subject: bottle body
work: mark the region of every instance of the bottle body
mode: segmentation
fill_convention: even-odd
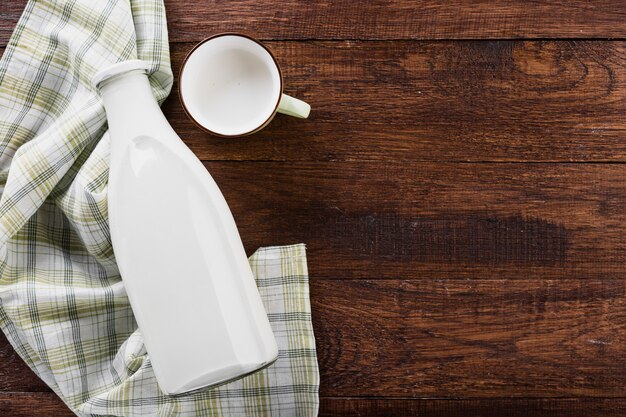
[[[147,77],[142,71],[131,71],[101,83],[100,90],[106,107],[111,143],[111,160],[108,195],[108,205],[112,242],[117,262],[136,318],[161,389],[168,394],[177,394],[227,381],[254,371],[272,363],[278,355],[277,346],[231,213],[219,189],[203,165],[178,137],[163,115],[152,94]]]

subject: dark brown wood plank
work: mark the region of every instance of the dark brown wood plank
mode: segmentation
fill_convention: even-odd
[[[40,417],[69,417],[74,415],[60,399],[53,393],[32,393],[10,392],[0,392],[0,415],[4,417],[31,417],[35,416]]]
[[[268,160],[285,161],[306,160],[465,161],[563,161],[626,162],[626,130],[623,120],[626,109],[626,42],[424,42],[387,42],[267,42],[282,62],[288,91],[310,102],[314,110],[309,120],[304,121],[280,115],[263,131],[250,137],[238,139],[221,139],[202,132],[184,115],[176,87],[164,107],[165,113],[176,130],[195,153],[203,160]],[[177,75],[184,56],[192,45],[172,45],[173,67]]]
[[[13,391],[50,391],[46,384],[34,374],[26,364],[15,351],[9,343],[4,334],[0,331],[0,392]],[[2,406],[0,405],[0,416],[6,416],[2,412]]]
[[[623,417],[626,412],[626,399],[584,399],[578,398],[556,399],[477,399],[463,400],[419,399],[375,399],[322,397],[320,403],[320,417],[430,417],[526,417],[530,416],[537,417]]]
[[[267,130],[251,138],[234,141],[217,140],[199,132],[185,119],[175,96],[170,99],[165,111],[192,149],[205,160],[274,160],[286,163],[207,163],[229,199],[249,252],[259,245],[306,241],[309,246],[313,309],[322,371],[322,415],[550,415],[624,415],[624,335],[624,169],[622,165],[518,164],[436,164],[429,161],[624,161],[625,42],[348,42],[269,42],[282,63],[289,91],[312,102],[315,111],[307,123],[279,116]],[[282,3],[278,8],[246,0],[220,4],[168,2],[171,40],[195,42],[206,34],[224,29],[245,30],[266,39],[398,39],[624,36],[624,5],[619,2],[501,2],[497,4],[432,1],[418,8],[404,1],[355,3]],[[0,395],[0,415],[71,415],[51,392]],[[31,373],[2,338],[0,342],[0,390],[47,391],[46,386]],[[5,42],[24,4],[21,0],[0,3],[0,45]],[[175,69],[192,44],[172,46]],[[349,396],[389,396],[397,399],[353,398]],[[613,397],[593,399],[557,398],[564,396]],[[489,397],[521,396],[534,398],[493,399]],[[443,397],[434,400],[402,397]]]
[[[320,402],[320,417],[426,417],[494,417],[498,416],[525,417],[531,415],[535,417],[622,417],[626,409],[626,401],[622,399],[581,399],[577,398],[559,399],[486,399],[456,400],[426,399],[373,399],[321,397]],[[53,393],[0,393],[0,414],[5,417],[62,417],[75,415]]]
[[[311,282],[311,302],[321,376],[320,395],[325,396],[363,396],[411,398],[433,397],[449,399],[503,397],[537,398],[590,397],[623,397],[626,384],[626,281],[622,280],[453,280],[443,279],[403,280],[321,280],[314,277]],[[9,386],[4,381],[3,390],[24,391],[33,386],[16,380]],[[12,364],[3,364],[4,371],[34,375]]]
[[[266,2],[243,0],[224,2],[203,1],[183,2],[176,0],[167,0],[166,5],[171,31],[170,38],[175,41],[196,41],[214,33],[226,31],[246,31],[265,39],[428,39],[544,38],[555,37],[561,38],[620,37],[626,36],[626,3],[609,0],[598,0],[591,2],[580,0],[562,1],[484,0],[469,2],[461,0],[426,0],[418,3],[408,0],[398,0],[355,2],[347,0],[330,2],[297,0]]]
[[[397,280],[353,281],[314,280],[311,285],[311,296],[321,372],[320,394],[326,396],[427,397],[461,398],[482,397],[623,397],[626,381],[626,314],[625,281],[589,281],[567,280],[555,281],[441,280],[416,281]]]
[[[426,0],[417,4],[409,0],[355,2],[347,0],[330,2],[298,0],[262,2],[247,0],[220,2],[201,0],[191,2],[168,0],[166,4],[170,41],[175,42],[195,42],[213,34],[226,31],[243,31],[264,39],[483,39],[536,38],[615,38],[626,37],[626,3],[610,0],[598,0],[591,2],[580,0],[561,1],[485,0],[470,2],[459,0]],[[0,4],[0,46],[5,44],[27,0],[3,0]]]
[[[308,244],[311,275],[316,278],[340,279],[353,278],[394,278],[417,279],[429,278],[560,279],[626,279],[626,164],[479,164],[335,162],[318,163],[232,162],[212,162],[206,164],[224,193],[238,223],[242,238],[249,252],[262,245],[304,242]]]
[[[165,112],[176,130],[198,156],[206,160],[312,160],[467,161],[626,161],[626,42],[575,41],[539,42],[500,41],[494,42],[268,42],[283,66],[287,92],[309,101],[314,109],[307,121],[280,115],[262,132],[244,139],[219,139],[201,131],[185,116],[175,88],[165,107]],[[184,57],[193,45],[172,45],[173,67],[177,75]]]
[[[321,397],[320,402],[320,417],[419,417],[494,417],[498,416],[523,417],[531,415],[537,417],[622,417],[626,409],[626,401],[622,399],[498,399],[447,400],[431,399],[372,399]],[[74,415],[54,394],[12,393],[1,393],[0,398],[0,413],[6,417],[31,417],[35,414],[39,417],[61,417]]]
[[[2,0],[0,3],[0,47],[4,47],[8,42],[11,35],[27,3],[27,0]]]

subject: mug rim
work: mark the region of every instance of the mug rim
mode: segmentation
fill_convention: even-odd
[[[182,105],[184,112],[193,123],[202,130],[213,135],[224,138],[232,138],[248,136],[257,132],[267,125],[276,114],[281,100],[283,89],[283,80],[282,71],[278,62],[271,50],[258,40],[252,36],[238,32],[222,32],[206,38],[197,43],[186,55],[181,65],[179,72],[178,93],[179,99]],[[216,132],[208,128],[195,119],[187,107],[182,92],[183,79],[182,75],[186,65],[191,55],[201,46],[207,42],[223,36],[236,36],[246,38],[252,41],[266,50],[272,59],[278,71],[280,84],[278,98],[273,111],[267,119],[257,127],[245,133],[230,135]]]

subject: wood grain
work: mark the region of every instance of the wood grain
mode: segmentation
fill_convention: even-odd
[[[167,0],[166,7],[172,30],[171,38],[175,41],[196,41],[213,33],[227,31],[246,31],[264,39],[463,39],[558,37],[587,38],[624,37],[626,33],[626,4],[609,0],[599,0],[588,2],[583,0],[557,1],[483,0],[471,2],[459,0],[426,0],[418,3],[408,0],[379,0],[356,3],[352,1],[319,1],[289,0],[272,3],[249,0],[241,0],[225,2],[198,1],[191,5],[175,0]]]
[[[321,396],[466,398],[512,397],[529,398],[552,397],[623,397],[626,382],[626,331],[626,282],[622,280],[517,280],[454,280],[442,279],[402,280],[315,280],[311,281],[311,302],[321,374]],[[3,390],[22,391],[32,389],[34,382],[24,384],[24,375],[36,376],[13,364],[2,364],[6,375],[21,372],[20,379],[2,381]]]
[[[7,43],[26,5],[27,0],[5,0],[0,2],[0,47],[4,47]]]
[[[311,275],[316,278],[339,279],[424,278],[567,279],[626,279],[626,203],[626,166],[607,164],[478,164],[340,162],[294,163],[259,162],[255,163],[212,162],[205,164],[220,186],[235,216],[248,253],[267,243],[286,244],[302,241],[308,244]]]
[[[4,334],[0,331],[0,398],[2,398],[2,393],[16,391],[39,392],[51,391],[46,384],[34,374],[9,343]],[[2,406],[0,406],[0,416],[6,416],[2,412]]]
[[[287,91],[310,102],[314,110],[309,120],[304,121],[280,115],[261,133],[242,139],[225,139],[214,137],[198,129],[183,112],[176,86],[163,107],[173,126],[198,157],[204,160],[325,161],[362,160],[400,162],[408,161],[587,162],[626,162],[626,126],[623,116],[626,110],[626,42],[575,41],[537,42],[408,42],[268,42],[282,64]],[[172,44],[172,64],[176,75],[191,44]]]
[[[464,164],[420,163],[392,164],[347,162],[339,163],[212,162],[206,164],[224,191],[249,251],[269,241],[279,244],[303,240],[308,244],[314,322],[322,376],[321,393],[326,396],[441,397],[449,398],[500,397],[620,397],[626,384],[625,338],[626,308],[624,272],[624,178],[626,166],[609,164]],[[19,361],[3,360],[1,388],[12,391],[46,389]],[[9,352],[6,342],[0,352]]]
[[[53,392],[45,393],[7,392],[0,392],[0,415],[4,417],[66,417],[75,416],[59,398]]]
[[[225,31],[244,31],[265,39],[460,39],[549,38],[613,38],[626,37],[626,3],[612,0],[596,0],[592,2],[581,0],[560,1],[484,0],[470,2],[459,0],[425,0],[418,3],[408,0],[380,0],[363,2],[343,1],[311,1],[299,0],[277,1],[235,0],[226,2],[203,0],[191,2],[169,0],[165,2],[168,17],[169,35],[172,42],[197,41],[209,35]],[[6,0],[0,3],[0,45],[5,43],[27,0]]]
[[[587,417],[591,416],[616,417],[623,417],[626,411],[626,401],[622,399],[583,399],[575,398],[538,400],[534,399],[477,399],[461,400],[419,399],[373,399],[351,398],[334,398],[322,397],[320,407],[320,417],[426,417],[529,417]]]
[[[311,296],[321,372],[320,395],[332,396],[425,397],[451,398],[496,397],[623,397],[626,381],[626,338],[625,334],[626,313],[625,284],[623,280],[584,281],[572,280],[550,281],[456,280],[437,279],[416,281],[397,280],[347,281],[317,280],[311,284]]]
[[[606,417],[622,417],[626,409],[626,399],[581,399],[577,398],[555,399],[483,399],[457,400],[425,399],[380,399],[320,397],[320,417],[463,417],[494,417],[498,416],[523,417],[531,415],[535,417],[588,417],[594,415]],[[0,393],[0,415],[7,417],[69,417],[74,415],[61,401],[57,396],[51,393]]]
[[[174,127],[198,156],[206,160],[339,160],[438,161],[626,161],[626,59],[626,42],[570,41],[546,42],[420,42],[267,42],[283,66],[287,92],[309,101],[314,109],[307,121],[280,115],[262,132],[244,139],[219,139],[201,131],[184,115],[176,87],[164,109]],[[173,67],[176,75],[192,44],[172,45]]]
[[[390,0],[351,2],[233,0],[228,2],[166,0],[174,72],[194,43],[209,35],[228,30],[243,31],[266,40],[281,62],[287,91],[312,103],[313,115],[307,122],[278,116],[268,128],[253,137],[237,140],[216,139],[196,129],[182,112],[175,87],[164,108],[172,124],[215,177],[230,204],[249,254],[260,245],[307,242],[312,306],[321,372],[321,416],[623,416],[626,411],[626,296],[626,181],[626,124],[626,42],[603,38],[626,38],[626,3],[611,0],[531,1]],[[22,362],[4,337],[0,336],[0,416],[70,416],[69,410]],[[25,5],[27,0],[0,1],[0,54]]]

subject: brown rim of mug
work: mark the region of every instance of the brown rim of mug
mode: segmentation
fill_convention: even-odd
[[[279,64],[271,50],[268,48],[255,38],[246,34],[235,32],[225,32],[207,37],[198,43],[189,51],[184,59],[179,72],[179,84],[178,93],[179,99],[186,114],[193,123],[202,130],[213,135],[225,138],[232,138],[248,136],[257,132],[267,125],[275,115],[279,106],[281,100],[283,88],[283,81],[282,72]],[[182,75],[189,58],[194,51],[206,42],[222,36],[238,36],[246,38],[258,44],[267,51],[278,69],[280,85],[280,93],[276,104],[270,116],[258,127],[251,131],[245,133],[233,135],[226,135],[212,131],[201,124],[193,117],[185,104],[182,92]]]

